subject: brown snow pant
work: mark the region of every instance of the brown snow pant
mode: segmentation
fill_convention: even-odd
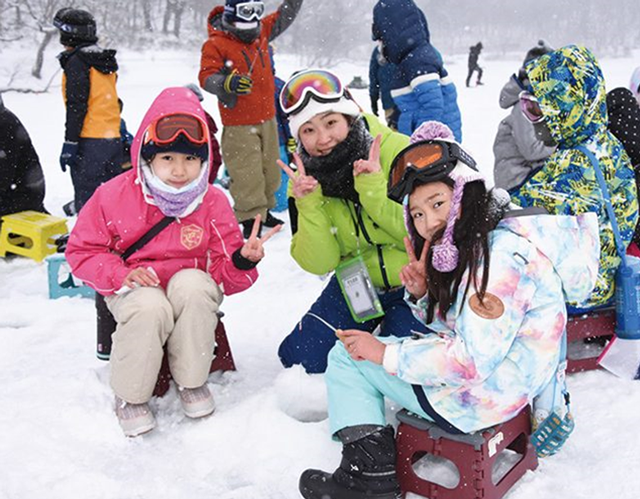
[[[239,222],[247,220],[260,214],[265,221],[266,211],[275,207],[275,193],[279,188],[281,179],[280,170],[276,162],[279,157],[279,149],[277,125],[275,118],[266,122],[254,125],[230,126],[224,126],[221,140],[222,156],[231,180],[229,189],[234,201],[234,211]]]

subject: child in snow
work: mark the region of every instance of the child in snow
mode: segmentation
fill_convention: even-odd
[[[66,110],[65,140],[59,160],[63,173],[69,167],[74,188],[74,201],[65,205],[65,212],[73,216],[81,209],[99,185],[122,173],[123,153],[123,144],[121,140],[121,110],[116,88],[118,66],[115,50],[103,49],[97,45],[96,21],[91,13],[80,9],[62,8],[55,15],[53,23],[60,33],[60,41],[65,50],[57,56],[63,71],[62,89]]]
[[[116,414],[126,436],[135,436],[155,428],[155,419],[148,406],[166,348],[171,374],[179,386],[179,397],[186,416],[193,418],[206,416],[214,411],[214,402],[206,383],[213,356],[217,313],[224,294],[229,295],[248,289],[258,277],[256,266],[264,255],[263,243],[281,227],[274,228],[261,239],[257,238],[260,220],[258,216],[250,238],[244,242],[226,196],[208,183],[211,153],[211,142],[205,114],[195,94],[186,87],[167,88],[156,98],[144,118],[132,145],[132,169],[100,187],[82,210],[69,239],[66,256],[74,275],[102,294],[117,323],[110,360],[111,384],[116,396]],[[166,216],[176,219],[124,262],[120,255]]]
[[[300,71],[288,81],[281,94],[281,105],[288,115],[291,133],[298,140],[299,148],[294,156],[297,174],[281,161],[280,166],[289,174],[289,201],[292,232],[291,255],[303,269],[317,275],[333,274],[320,296],[281,344],[278,353],[285,368],[301,363],[308,373],[325,372],[327,356],[336,340],[332,327],[346,329],[356,327],[372,332],[381,324],[381,335],[401,335],[422,328],[402,299],[404,294],[398,273],[408,260],[403,241],[406,232],[402,216],[402,207],[387,199],[386,190],[391,162],[395,155],[407,145],[409,138],[386,127],[373,115],[363,113],[337,76],[327,70]],[[344,290],[344,281],[337,275],[341,270],[361,282],[370,281],[371,298],[379,301],[381,313],[356,318],[352,312],[354,308],[366,309],[359,300],[357,305]],[[356,271],[352,264],[361,267]]]
[[[45,181],[39,158],[34,148],[29,134],[17,116],[5,107],[0,93],[0,217],[27,210],[32,210],[47,213],[43,203],[45,195]]]
[[[223,129],[221,140],[223,161],[231,179],[229,190],[234,200],[234,210],[246,238],[251,232],[256,215],[260,214],[263,226],[272,227],[284,223],[270,213],[276,203],[275,194],[280,184],[281,176],[276,163],[279,153],[274,95],[274,76],[268,51],[268,45],[285,31],[294,22],[304,0],[283,0],[275,12],[265,15],[265,4],[260,0],[225,0],[224,5],[215,6],[208,16],[207,25],[209,37],[202,47],[199,81],[203,89],[217,96]]]
[[[385,422],[385,395],[410,411],[452,433],[466,433],[484,429],[513,418],[545,388],[558,369],[562,340],[567,318],[565,299],[580,300],[589,295],[598,269],[598,232],[596,215],[590,213],[579,217],[538,215],[512,217],[505,213],[507,203],[488,192],[473,159],[455,141],[442,139],[416,141],[397,155],[392,166],[389,198],[405,206],[407,228],[411,238],[411,262],[401,270],[407,302],[430,329],[428,334],[405,338],[379,338],[355,329],[337,332],[340,340],[330,353],[326,378],[331,432],[344,444],[341,466],[332,474],[313,469],[303,472],[299,489],[306,499],[333,497],[395,499],[399,495],[393,428]]]
[[[538,44],[527,52],[522,66],[517,73],[512,75],[501,90],[499,102],[501,108],[506,109],[512,108],[510,114],[500,122],[493,146],[494,158],[494,176],[495,186],[509,191],[517,188],[524,183],[529,176],[542,167],[547,158],[554,152],[555,147],[546,145],[537,137],[533,126],[525,116],[519,104],[519,96],[522,91],[527,89],[529,83],[524,66],[531,61],[551,51],[541,39]]]
[[[380,43],[381,54],[388,61],[397,66],[391,86],[391,94],[400,113],[397,123],[397,130],[408,136],[425,121],[434,120],[447,124],[453,132],[458,141],[462,141],[461,116],[457,101],[457,90],[444,65],[441,55],[431,42],[430,34],[426,17],[413,0],[379,0],[374,7],[372,33],[373,38]]]
[[[597,60],[587,48],[570,45],[541,56],[525,65],[525,69],[529,84],[529,91],[520,94],[520,104],[525,116],[533,123],[537,136],[548,145],[557,145],[556,150],[539,170],[511,193],[513,202],[523,207],[539,206],[554,214],[574,215],[594,211],[599,219],[601,253],[598,279],[592,294],[585,302],[571,304],[571,313],[581,313],[597,307],[611,304],[613,300],[615,273],[620,263],[611,222],[607,213],[605,198],[595,174],[594,167],[589,158],[579,147],[583,146],[597,157],[610,194],[611,202],[625,249],[632,239],[638,218],[637,190],[632,166],[624,149],[608,128],[605,81]]]

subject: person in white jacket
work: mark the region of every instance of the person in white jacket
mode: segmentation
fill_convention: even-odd
[[[393,428],[385,423],[385,395],[406,409],[433,422],[450,433],[469,433],[512,419],[550,383],[558,369],[567,316],[565,300],[588,296],[594,286],[598,268],[599,245],[597,219],[593,212],[579,217],[538,214],[516,216],[504,211],[509,202],[496,203],[475,166],[475,161],[456,142],[439,139],[418,141],[400,152],[393,163],[388,197],[405,205],[409,237],[406,243],[411,262],[400,272],[409,303],[431,332],[411,338],[379,338],[357,330],[337,331],[339,341],[330,353],[326,379],[328,393],[330,430],[344,444],[342,462],[334,474],[309,469],[300,476],[300,491],[305,498],[395,499],[399,495]]]

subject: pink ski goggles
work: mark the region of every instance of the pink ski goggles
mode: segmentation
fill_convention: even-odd
[[[519,101],[521,109],[525,117],[533,124],[542,123],[546,118],[540,106],[540,104],[536,97],[527,91],[522,91],[519,95]]]

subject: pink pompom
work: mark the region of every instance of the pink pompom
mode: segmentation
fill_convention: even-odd
[[[421,141],[438,139],[451,140],[451,141],[455,140],[454,135],[450,128],[446,125],[437,121],[425,121],[415,130],[411,136],[410,141],[411,143],[415,143]]]

